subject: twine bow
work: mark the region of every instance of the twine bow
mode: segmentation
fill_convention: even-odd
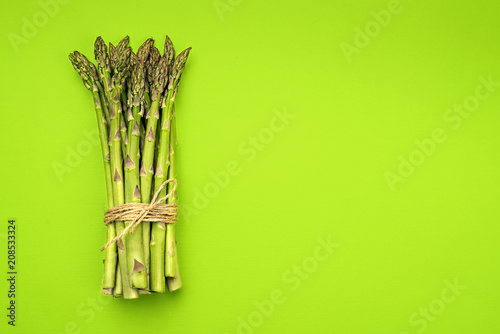
[[[102,251],[109,247],[109,246],[123,237],[128,232],[133,233],[135,229],[141,222],[146,221],[169,223],[175,223],[177,219],[177,203],[165,204],[160,204],[174,193],[177,187],[177,179],[169,179],[164,182],[161,185],[156,192],[155,192],[150,204],[144,203],[128,203],[116,206],[108,210],[105,214],[105,224],[107,225],[115,221],[131,221],[131,223],[118,235],[106,243],[101,249]],[[165,196],[157,200],[157,198],[164,187],[172,181],[173,186],[170,192]]]

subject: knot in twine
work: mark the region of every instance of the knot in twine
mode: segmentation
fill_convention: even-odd
[[[132,233],[139,224],[144,221],[150,222],[175,223],[177,219],[177,203],[165,204],[160,204],[174,193],[177,187],[177,179],[169,179],[162,183],[161,185],[155,193],[150,204],[144,203],[128,203],[116,206],[110,209],[105,213],[104,220],[105,224],[108,225],[115,221],[131,221],[131,223],[118,235],[106,243],[106,245],[100,249],[102,251],[109,247],[109,246],[123,237],[127,232]],[[171,181],[173,184],[173,188],[167,195],[157,200],[157,198],[162,189]]]

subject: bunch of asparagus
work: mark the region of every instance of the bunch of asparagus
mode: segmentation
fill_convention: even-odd
[[[108,209],[126,203],[150,203],[152,197],[166,180],[176,178],[176,153],[177,137],[174,105],[181,77],[191,48],[186,49],[176,56],[170,37],[166,37],[163,56],[154,45],[154,39],[147,39],[134,54],[129,44],[128,35],[116,47],[110,43],[109,50],[101,37],[96,38],[94,48],[97,67],[77,50],[69,55],[73,66],[80,75],[86,88],[92,93],[97,119],[105,172]],[[175,232],[175,224],[142,221],[135,229],[105,249],[104,271],[102,283],[102,293],[129,299],[138,298],[140,294],[149,294],[153,292],[165,292],[165,285],[170,292],[181,288],[182,284],[179,273]],[[121,233],[131,222],[116,221],[107,225],[107,241],[111,240]],[[159,192],[158,199],[169,193],[173,193],[165,200],[170,204],[178,202],[173,181]]]

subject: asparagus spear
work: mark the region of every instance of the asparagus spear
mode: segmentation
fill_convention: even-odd
[[[112,72],[106,44],[103,39],[99,35],[94,44],[94,55],[97,62],[97,67],[99,76],[102,86],[102,91],[104,94],[104,100],[106,101],[104,110],[108,121],[108,133],[111,134],[111,126],[110,122],[111,116],[112,87],[111,80]],[[122,296],[123,290],[121,272],[122,265],[118,259],[118,266],[116,267],[115,282],[115,286],[113,294],[116,297]],[[112,139],[110,134],[108,146],[111,147]],[[116,244],[108,246],[116,249]],[[110,154],[108,154],[108,159],[110,159]],[[115,227],[116,230],[116,224],[112,223]],[[113,188],[113,197],[115,192]],[[114,170],[111,167],[110,165],[110,170]]]
[[[121,134],[120,130],[122,113],[120,100],[121,92],[124,82],[128,75],[128,59],[130,55],[130,48],[121,48],[122,43],[119,44],[120,48],[118,53],[116,48],[110,43],[110,54],[108,58],[105,45],[101,38],[96,41],[95,53],[98,64],[100,74],[106,89],[110,106],[110,139],[111,167],[113,178],[113,190],[114,204],[119,205],[124,204],[125,200],[124,187],[124,182],[122,159]],[[129,278],[124,239],[119,239],[117,245],[122,282],[123,296],[126,299],[138,298],[138,294],[137,290],[131,287]],[[123,222],[115,222],[116,232],[118,234],[122,233],[125,227]]]
[[[172,111],[183,71],[191,48],[188,48],[183,51],[176,57],[173,65],[168,87],[168,91],[166,100],[167,106],[166,115],[169,117]],[[176,257],[177,255],[175,243],[175,224],[167,224],[166,238],[167,246],[165,249],[165,277],[174,277],[176,274]],[[175,143],[171,141],[170,146],[167,146],[166,150],[170,150],[170,164],[169,178],[176,178],[175,151],[176,141]],[[169,201],[174,200],[176,204],[176,195],[169,197]],[[171,190],[173,185],[169,183],[169,191]],[[172,138],[176,138],[176,134],[172,133]],[[163,127],[168,126],[165,123]],[[175,122],[171,124],[174,126]]]
[[[112,87],[111,84],[111,71],[110,60],[108,54],[107,47],[103,39],[99,36],[96,40],[94,44],[94,53],[97,64],[98,75],[103,86],[103,89],[108,102],[112,102],[110,101]],[[108,119],[109,121],[109,115],[107,115]]]
[[[177,249],[177,245],[175,233],[175,224],[167,224],[167,230],[166,241],[165,274],[167,277],[167,282],[168,290],[171,292],[181,288],[182,286],[178,264]],[[173,109],[172,114],[171,129],[170,152],[169,158],[170,162],[169,175],[169,179],[176,179],[177,175],[177,169],[176,156],[175,154],[177,146],[177,132],[175,112]],[[173,191],[171,196],[167,198],[167,203],[172,204],[177,202],[177,192],[173,189],[174,183],[168,183],[168,191]]]
[[[120,71],[124,74],[124,78],[121,81],[121,89],[119,95],[120,102],[122,106],[122,110],[124,113],[127,109],[127,105],[126,88],[128,79],[128,75],[127,71],[129,67],[129,59],[132,52],[131,48],[128,47],[129,41],[129,36],[125,36],[119,43],[116,48],[116,55],[123,58],[121,60],[124,68]],[[126,156],[128,140],[127,135],[127,126],[124,117],[121,117],[121,122],[120,126],[122,151],[123,160],[126,161]],[[113,66],[115,58],[113,56],[111,65]]]
[[[153,49],[154,40],[151,38],[149,38],[140,46],[137,52],[137,56],[138,56],[140,62],[145,66],[149,58],[152,47]],[[150,102],[151,103],[150,95],[149,94],[150,89],[149,88],[149,80],[145,80],[145,100],[149,106]],[[158,54],[153,56],[154,57],[160,56]],[[156,60],[152,59],[157,63],[159,59]]]
[[[167,180],[168,166],[168,161],[170,134],[170,110],[165,102],[169,100],[169,93],[162,98],[161,126],[158,143],[156,168],[155,173],[154,192],[158,191],[161,185]],[[151,232],[151,262],[155,264],[155,270],[152,269],[151,280],[160,286],[161,291],[165,291],[165,281],[164,274],[165,272],[164,261],[165,252],[166,224],[161,222],[153,222]],[[174,58],[174,51],[172,43],[168,36],[166,36],[164,58],[170,69]],[[160,192],[158,196],[160,199],[166,195],[166,186]]]
[[[144,96],[141,107],[141,122],[139,122],[140,132],[140,152],[143,152],[145,139],[145,127],[143,122],[144,110],[149,110],[149,106],[151,102],[149,91],[149,81],[146,77],[148,73],[146,65],[149,60],[149,56],[154,43],[154,39],[148,38],[139,48],[137,54],[138,58],[143,70],[144,78],[143,82],[144,84]],[[142,240],[144,252],[144,259],[146,268],[148,283],[148,291],[150,287],[150,234],[151,222],[142,222],[141,224],[143,240]]]
[[[140,155],[139,148],[140,134],[139,125],[141,121],[140,107],[144,96],[144,70],[136,55],[132,54],[131,62],[132,64],[132,72],[129,89],[129,99],[128,104],[131,108],[128,114],[128,137],[129,141],[127,147],[125,166],[125,199],[127,203],[141,203],[141,195],[139,185],[139,161]],[[144,254],[142,228],[137,228],[132,233],[127,235],[126,241],[127,264],[129,272],[131,285],[135,288],[148,289],[148,284]],[[126,227],[132,222],[126,222]]]
[[[179,271],[178,262],[178,258],[176,255],[175,259],[176,265],[176,272],[174,277],[167,277],[167,284],[169,292],[172,292],[181,288],[182,287],[182,283]]]
[[[140,175],[141,183],[141,195],[143,203],[148,203],[151,199],[151,190],[152,186],[151,181],[153,173],[154,149],[156,134],[156,124],[159,116],[158,111],[159,102],[161,97],[161,93],[165,85],[164,78],[157,75],[158,66],[161,58],[158,49],[152,45],[150,52],[149,57],[145,63],[146,75],[147,82],[149,89],[149,95],[151,100],[148,107],[145,119],[145,134]],[[153,91],[155,95],[153,101],[152,97]],[[164,67],[163,72],[167,71],[168,69]]]
[[[161,56],[159,50],[155,47],[152,45],[150,48],[149,55],[145,64],[147,76],[147,81],[149,89],[150,94],[152,93],[154,81],[155,81],[155,75],[157,67],[158,67]]]
[[[155,70],[154,79],[150,82],[151,92],[151,106],[146,116],[147,120],[146,137],[142,159],[141,174],[141,196],[144,203],[149,203],[151,199],[152,179],[154,171],[154,159],[157,124],[159,117],[159,104],[162,98],[161,95],[168,81],[168,61],[165,57],[161,57]],[[151,257],[150,258],[150,290],[158,292],[165,292],[165,280],[163,275],[164,265],[163,258],[158,256],[163,250],[161,242],[152,232],[150,246]],[[163,234],[163,242],[165,236]],[[156,48],[151,49],[156,51]]]
[[[113,296],[118,298],[123,296],[123,281],[121,275],[120,265],[118,262],[118,266],[116,268],[116,275],[115,286],[113,290]],[[118,261],[119,263],[119,258]]]
[[[81,76],[85,86],[93,93],[94,104],[97,118],[101,149],[103,156],[107,195],[107,202],[108,208],[112,208],[114,203],[113,200],[110,159],[108,141],[107,123],[103,113],[101,91],[99,80],[95,66],[82,54],[77,51],[69,55],[70,60],[75,68]],[[115,272],[117,256],[115,243],[106,249],[104,264],[104,271],[102,285],[103,290],[106,294],[108,289],[115,287]],[[107,227],[107,240],[110,240],[116,236],[115,225],[110,223]]]

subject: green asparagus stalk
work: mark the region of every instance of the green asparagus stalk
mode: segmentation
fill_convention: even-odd
[[[140,154],[139,150],[140,136],[140,132],[139,125],[141,121],[140,108],[144,95],[144,70],[136,55],[132,54],[132,73],[129,88],[129,99],[128,104],[131,108],[128,114],[128,137],[129,141],[127,147],[125,166],[125,199],[127,203],[141,203],[141,196],[139,184],[139,164]],[[126,242],[127,264],[129,272],[130,282],[133,288],[148,289],[148,283],[144,255],[142,227],[136,229],[131,234],[126,235]],[[133,222],[126,222],[125,225],[127,226]]]
[[[111,167],[113,175],[113,186],[114,204],[119,205],[124,204],[125,200],[124,187],[124,180],[122,158],[121,134],[120,130],[121,126],[122,109],[120,101],[121,92],[125,81],[128,75],[128,60],[131,50],[128,48],[118,50],[110,43],[110,52],[109,59],[100,62],[99,60],[108,57],[107,53],[99,55],[98,63],[102,63],[109,64],[113,73],[112,77],[109,76],[111,72],[104,68],[98,72],[103,73],[106,80],[110,78],[110,82],[106,81],[108,95],[108,100],[110,104],[110,131],[111,143],[110,147],[111,159]],[[119,256],[119,264],[122,278],[123,296],[126,299],[131,299],[138,298],[138,290],[131,287],[128,270],[125,244],[123,239],[120,239],[116,242]],[[121,234],[125,227],[124,222],[115,222],[116,230],[116,234]],[[99,50],[107,51],[102,46]],[[121,46],[122,42],[118,45]]]
[[[108,208],[112,208],[114,203],[113,198],[112,181],[109,148],[108,143],[108,136],[107,123],[103,113],[101,92],[99,80],[95,66],[81,53],[76,51],[69,56],[74,67],[80,74],[85,85],[93,94],[94,103],[98,124],[98,128],[103,158],[106,183],[107,199]],[[106,293],[115,286],[115,272],[117,257],[116,245],[114,244],[106,249],[104,264],[104,269],[102,285],[103,292]],[[107,240],[110,240],[116,236],[115,225],[110,223],[107,227]]]
[[[118,298],[123,296],[123,281],[121,275],[121,267],[119,263],[119,258],[118,260],[118,265],[116,268],[116,275],[115,286],[113,290],[113,296]]]
[[[165,276],[167,276],[167,282],[168,290],[171,292],[181,288],[182,284],[178,265],[177,246],[175,231],[175,223],[173,224],[167,224],[166,246],[165,267]],[[172,111],[171,135],[170,146],[170,160],[169,179],[177,179],[177,169],[176,154],[175,154],[177,146],[177,131],[175,111]],[[169,183],[168,188],[169,194],[172,190],[172,195],[166,199],[168,204],[177,204],[177,193],[175,189],[173,189],[174,183]]]
[[[149,110],[149,106],[151,102],[149,91],[149,82],[147,79],[147,74],[146,63],[148,62],[150,53],[154,43],[154,39],[149,38],[138,48],[137,56],[143,71],[144,95],[141,106],[140,114],[141,118],[141,122],[139,122],[140,136],[140,152],[143,152],[145,139],[145,126],[143,122],[144,110]],[[150,288],[150,250],[149,246],[150,242],[150,234],[151,222],[142,222],[141,225],[143,241],[142,239],[144,254],[144,259],[146,268],[148,284],[148,292]]]
[[[167,277],[167,285],[169,292],[172,292],[181,288],[182,288],[182,281],[180,275],[178,263],[178,258],[176,255],[175,259],[176,263],[176,272],[174,277]]]
[[[96,40],[94,44],[94,53],[97,64],[98,75],[103,86],[103,90],[107,99],[108,103],[110,103],[111,91],[112,91],[111,80],[111,71],[110,60],[108,54],[107,47],[103,39],[99,36]],[[109,113],[107,117],[109,121]]]
[[[94,44],[94,55],[97,62],[97,67],[98,73],[102,87],[102,96],[105,101],[104,105],[105,114],[108,121],[108,131],[109,135],[108,142],[108,147],[111,147],[112,142],[111,129],[111,94],[112,90],[111,81],[111,71],[110,60],[108,54],[107,47],[103,39],[99,35]],[[115,268],[110,268],[105,265],[104,274],[105,277],[110,275],[109,272],[111,270],[115,271],[115,285],[113,293],[114,297],[122,296],[123,292],[121,273],[121,269],[122,265],[119,264],[119,258],[115,262]],[[105,161],[109,161],[110,167],[110,172],[114,171],[111,165],[111,155],[109,152]],[[115,250],[117,250],[117,244],[115,243],[106,248],[106,254],[110,248]],[[112,181],[112,189],[113,199],[116,195],[115,194],[114,182]],[[112,225],[115,230],[114,236],[116,234],[116,221]],[[110,233],[108,231],[107,241],[112,240],[109,237]],[[111,173],[110,181],[115,176]],[[118,268],[116,265],[118,262]]]
[[[172,292],[181,288],[182,287],[182,283],[179,271],[178,262],[178,258],[176,255],[175,259],[176,263],[176,272],[174,277],[167,277],[167,284],[169,292]]]
[[[147,120],[146,137],[142,159],[141,174],[141,194],[143,202],[149,203],[151,199],[152,182],[154,170],[154,161],[157,126],[159,115],[159,104],[162,98],[161,95],[168,81],[168,59],[162,56],[155,71],[154,79],[151,84],[151,106],[146,116]],[[157,292],[165,292],[164,266],[163,257],[160,255],[163,251],[165,235],[155,235],[152,230],[150,244],[150,290]]]
[[[168,91],[166,101],[167,106],[165,115],[170,118],[180,82],[181,76],[184,70],[187,59],[191,48],[188,48],[181,52],[176,58],[172,68],[172,72],[169,80]],[[166,241],[167,245],[165,249],[165,277],[174,277],[176,274],[176,257],[177,255],[175,241],[175,224],[168,224],[166,234]],[[165,150],[170,150],[170,162],[169,179],[176,178],[175,153],[175,149],[176,143],[170,141],[170,145],[166,146]],[[176,194],[167,199],[168,203],[177,203]],[[169,191],[171,190],[173,185],[169,183]],[[176,134],[172,133],[172,138],[176,138]],[[169,125],[165,123],[163,127]],[[175,122],[171,124],[174,126]]]
[[[145,41],[146,46],[143,48],[150,47],[147,52],[148,56],[145,56],[146,51],[143,50],[139,53],[141,62],[143,62],[146,70],[146,78],[145,83],[146,87],[145,92],[144,110],[150,111],[151,107],[151,97],[150,99],[151,88],[154,83],[155,72],[160,59],[160,54],[158,49],[153,46],[154,42],[151,38],[149,42]],[[150,281],[150,252],[151,222],[142,222],[143,236],[143,244],[146,264],[149,266],[147,269],[149,274],[148,280]],[[144,161],[142,161],[141,178],[141,198],[144,203],[148,203],[151,199],[151,192],[146,193],[142,188],[145,172]],[[148,117],[143,117],[143,121],[141,125],[143,128],[141,136],[141,151],[144,157],[146,138],[146,128],[149,121]]]
[[[151,50],[154,44],[154,40],[152,38],[148,38],[139,48],[137,54],[138,57],[140,62],[145,66],[149,58]],[[145,80],[145,92],[144,97],[147,104],[148,106],[151,102],[151,100],[149,92],[150,90],[149,84],[149,80]],[[158,59],[157,58],[156,63],[160,60]],[[152,57],[160,56],[158,55],[158,53],[157,55]]]
[[[175,228],[175,223],[167,224],[166,235],[165,264],[165,277],[174,277],[176,270],[176,259],[177,253],[176,249]],[[168,175],[168,179],[176,179],[177,175],[177,171],[175,151],[177,145],[176,140],[176,125],[175,114],[172,112],[171,127],[171,137],[169,149],[169,163],[170,165]],[[167,204],[177,203],[177,194],[175,189],[167,199]],[[173,183],[168,183],[168,190],[169,194],[173,189]]]
[[[158,191],[161,185],[167,180],[168,170],[168,161],[170,134],[170,110],[165,102],[170,100],[170,91],[162,98],[162,109],[158,144],[157,151],[157,157],[154,186],[155,184],[154,192]],[[151,280],[157,284],[162,292],[165,290],[164,264],[166,229],[166,224],[162,222],[153,222],[151,232],[151,262],[155,264],[155,270],[152,270]],[[172,43],[167,35],[165,43],[165,50],[163,58],[166,62],[170,70],[174,57],[174,51]],[[160,192],[158,196],[160,199],[166,195],[166,186]]]

